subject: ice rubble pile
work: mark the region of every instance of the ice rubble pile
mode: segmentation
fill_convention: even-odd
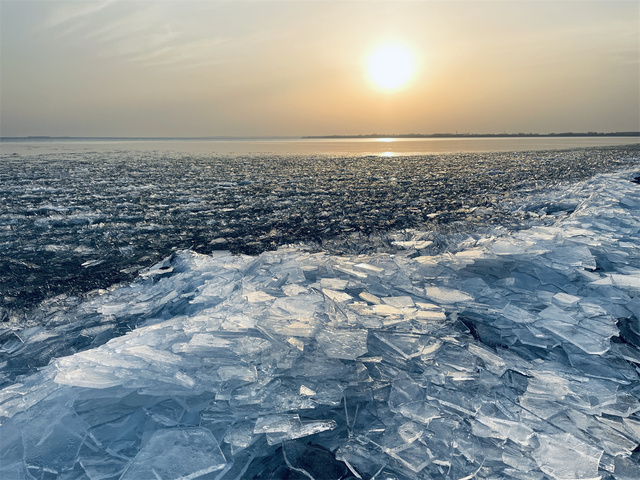
[[[101,312],[107,324],[133,312],[155,312],[144,325],[101,346],[61,358],[0,391],[0,476],[7,478],[111,479],[274,478],[401,478],[638,479],[640,470],[640,186],[630,183],[628,173],[599,176],[564,195],[576,197],[580,188],[593,192],[573,213],[556,223],[488,236],[471,236],[453,253],[420,255],[429,244],[418,234],[401,245],[408,250],[399,255],[337,256],[290,248],[251,257],[219,253],[208,257],[184,251],[149,271],[146,278],[91,301],[93,311]]]

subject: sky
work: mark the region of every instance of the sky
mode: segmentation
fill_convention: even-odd
[[[616,1],[495,1],[262,1],[124,0],[118,1],[0,0],[0,136],[115,136],[122,137],[289,136],[347,134],[578,132],[640,131],[640,1]],[[391,46],[408,58],[409,72],[398,87],[384,88],[371,72],[376,53]],[[392,76],[398,65],[382,65]]]

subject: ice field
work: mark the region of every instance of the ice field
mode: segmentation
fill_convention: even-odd
[[[549,191],[535,191],[511,205],[512,213],[527,212],[526,221],[517,229],[496,225],[475,232],[454,234],[447,248],[433,249],[433,232],[415,230],[397,231],[388,237],[400,251],[334,254],[297,245],[249,256],[220,251],[207,255],[180,249],[136,278],[66,309],[45,311],[42,323],[13,333],[2,345],[0,405],[0,477],[10,479],[313,479],[639,479],[640,471],[640,184],[631,181],[640,174],[636,166]]]
[[[461,220],[475,227],[488,223],[520,223],[521,219],[499,205],[523,193],[627,167],[640,157],[640,145],[564,150],[480,153],[476,152],[386,157],[365,154],[337,155],[308,154],[270,155],[224,155],[188,152],[191,143],[174,144],[152,143],[159,151],[137,151],[128,142],[105,142],[110,151],[81,151],[75,144],[45,143],[33,152],[0,155],[0,321],[24,323],[24,316],[43,301],[65,294],[65,305],[74,296],[135,279],[139,270],[157,263],[177,249],[189,249],[201,253],[222,250],[253,255],[282,246],[300,242],[337,246],[347,235],[364,235],[355,242],[356,251],[368,248],[369,236],[405,228],[441,229]],[[172,146],[186,151],[165,150]]]

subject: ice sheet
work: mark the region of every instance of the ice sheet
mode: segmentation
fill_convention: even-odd
[[[5,386],[0,392],[0,475],[4,478],[89,478],[93,480],[148,478],[259,478],[264,471],[305,473],[320,479],[329,471],[369,478],[514,478],[595,479],[640,478],[640,306],[635,280],[640,264],[640,187],[628,181],[629,172],[599,176],[565,190],[557,200],[577,205],[574,212],[549,222],[539,220],[514,232],[503,228],[466,237],[455,253],[416,254],[424,233],[403,234],[405,252],[336,255],[293,246],[253,257],[179,251],[137,280],[77,304],[68,321],[14,332],[3,345]],[[93,345],[96,338],[119,328],[118,318],[134,315],[135,324],[108,341]],[[52,359],[50,365],[34,371],[28,363],[39,354]]]

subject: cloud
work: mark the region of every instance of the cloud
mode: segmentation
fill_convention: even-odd
[[[92,50],[94,57],[132,64],[139,68],[156,68],[160,67],[189,68],[218,64],[224,55],[220,47],[234,40],[238,43],[238,37],[217,34],[215,10],[223,3],[191,2],[127,2],[110,0],[103,2],[60,4],[53,2],[50,14],[44,25],[52,34],[52,39],[72,41]]]
[[[116,0],[102,0],[79,2],[64,3],[54,0],[50,0],[48,3],[53,7],[48,18],[45,22],[44,28],[58,28],[65,27],[65,32],[70,32],[82,27],[83,22],[116,2]]]

